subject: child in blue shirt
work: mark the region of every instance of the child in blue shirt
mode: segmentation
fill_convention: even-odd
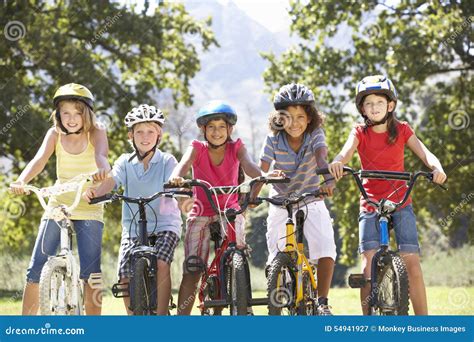
[[[162,134],[162,126],[165,120],[162,111],[152,106],[140,105],[128,113],[125,118],[125,123],[129,130],[128,136],[134,148],[134,153],[125,153],[116,161],[112,170],[112,177],[107,179],[96,189],[90,189],[83,195],[87,200],[104,195],[116,187],[122,186],[124,190],[124,195],[129,197],[150,196],[157,192],[163,191],[163,184],[168,181],[170,175],[177,164],[176,159],[171,154],[160,151],[158,147]],[[177,203],[174,199],[164,198],[159,198],[149,203],[146,209],[147,225],[148,234],[153,232],[157,235],[155,247],[157,254],[157,315],[166,315],[168,311],[168,304],[171,293],[170,265],[173,259],[174,251],[179,241],[182,222]],[[122,234],[118,266],[118,275],[121,283],[128,283],[130,275],[130,252],[137,238],[136,227],[132,222],[134,213],[138,211],[138,205],[124,203],[122,207]],[[131,314],[129,307],[130,301],[129,297],[124,297],[124,302],[128,313]]]

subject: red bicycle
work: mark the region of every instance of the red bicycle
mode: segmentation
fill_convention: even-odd
[[[199,307],[202,315],[221,315],[222,309],[229,307],[231,315],[248,315],[247,308],[256,305],[267,305],[268,298],[252,298],[249,267],[246,247],[236,245],[235,221],[237,216],[245,211],[249,204],[251,191],[254,185],[258,183],[268,184],[289,182],[289,178],[264,177],[260,176],[238,186],[232,186],[210,187],[208,183],[200,180],[187,180],[182,187],[188,188],[193,187],[199,187],[203,190],[213,209],[220,218],[218,223],[210,225],[210,238],[214,244],[214,257],[209,265],[205,265],[200,257],[194,256],[187,258],[185,266],[189,272],[203,272],[199,289]],[[214,199],[219,195],[231,195],[234,194],[243,194],[244,198],[239,209],[225,207],[221,209]],[[169,184],[165,184],[163,188],[176,188]]]

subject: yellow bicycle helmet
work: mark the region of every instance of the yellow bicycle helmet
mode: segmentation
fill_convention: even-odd
[[[63,100],[78,100],[83,102],[92,110],[93,108],[94,98],[92,94],[89,89],[82,85],[74,83],[70,83],[60,87],[55,93],[53,99],[54,107],[57,107],[59,102]]]

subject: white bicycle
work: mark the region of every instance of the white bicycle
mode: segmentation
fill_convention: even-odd
[[[49,257],[42,270],[39,285],[39,306],[41,315],[83,315],[84,311],[83,284],[79,277],[80,269],[72,250],[72,245],[73,223],[70,218],[72,212],[80,202],[82,190],[86,182],[92,179],[92,174],[80,175],[65,183],[43,188],[39,188],[29,185],[24,186],[24,191],[30,191],[36,194],[41,204],[45,211],[45,216],[55,221],[60,229],[60,250],[57,255]],[[49,207],[44,198],[51,198],[67,192],[76,192],[74,201],[70,206],[60,205],[53,207]],[[100,274],[91,274],[88,280],[89,285],[93,288],[102,288],[102,283]]]

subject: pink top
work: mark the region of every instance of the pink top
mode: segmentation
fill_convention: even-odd
[[[236,141],[228,141],[225,147],[225,155],[223,160],[220,165],[214,165],[211,160],[208,151],[209,147],[207,142],[195,140],[190,143],[197,153],[197,155],[192,167],[193,178],[202,180],[207,182],[214,186],[234,186],[238,185],[238,176],[240,163],[237,155],[240,148],[243,144],[241,140],[237,139]],[[189,216],[212,216],[216,215],[203,190],[195,186],[193,190],[195,201]],[[219,195],[218,198],[220,208],[223,209],[227,201],[227,207],[239,208],[238,199],[238,194],[233,195]]]

